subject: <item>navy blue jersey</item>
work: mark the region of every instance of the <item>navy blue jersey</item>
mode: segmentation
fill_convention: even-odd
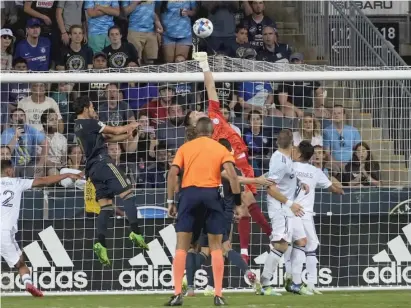
[[[51,59],[50,58],[51,47],[51,43],[49,39],[44,37],[39,37],[38,43],[36,47],[31,46],[26,39],[19,42],[16,47],[14,58],[22,57],[27,61],[27,65],[29,70],[36,71],[48,71],[49,69]]]
[[[75,119],[75,131],[77,142],[80,146],[86,158],[86,169],[88,169],[92,163],[96,158],[104,157],[108,157],[107,149],[104,136],[102,135],[102,131],[106,125],[101,122],[94,119]]]
[[[273,63],[278,62],[283,62],[288,63],[291,55],[292,51],[289,45],[281,43],[277,43],[275,46],[274,51],[267,50],[265,46],[258,50],[256,60],[271,62]]]
[[[262,47],[263,45],[263,31],[264,27],[269,26],[276,28],[276,23],[269,18],[270,17],[264,16],[262,20],[259,24],[253,19],[252,15],[248,15],[243,21],[244,28],[245,27],[248,31],[248,41],[250,45],[254,48]]]

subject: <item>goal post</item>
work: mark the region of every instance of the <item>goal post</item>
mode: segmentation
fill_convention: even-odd
[[[48,294],[91,294],[166,293],[172,290],[171,272],[176,239],[173,221],[167,217],[165,183],[167,169],[177,148],[184,142],[185,130],[181,121],[187,110],[207,110],[207,96],[203,83],[203,75],[195,60],[181,63],[123,69],[91,70],[87,72],[51,72],[37,73],[1,72],[1,104],[16,104],[25,110],[27,124],[44,130],[41,120],[42,106],[37,102],[39,90],[56,102],[64,123],[64,135],[71,149],[60,152],[48,152],[46,159],[55,162],[42,170],[84,167],[80,154],[75,149],[72,102],[78,95],[91,97],[102,119],[110,125],[120,125],[135,119],[141,123],[138,139],[109,148],[110,154],[126,171],[135,188],[139,218],[150,250],[144,253],[129,242],[127,224],[123,216],[114,217],[110,220],[107,244],[112,266],[104,269],[92,253],[96,222],[92,214],[85,214],[84,195],[89,193],[82,183],[70,183],[24,193],[17,239],[29,265],[33,270],[33,283]],[[378,162],[378,183],[344,186],[345,194],[338,197],[320,189],[316,195],[315,222],[320,244],[318,251],[318,287],[325,290],[362,290],[405,289],[411,287],[411,184],[410,161],[411,135],[411,69],[407,67],[341,67],[281,64],[217,57],[210,57],[210,65],[224,113],[233,126],[237,127],[250,150],[250,161],[258,176],[266,171],[270,155],[275,149],[276,134],[285,127],[299,133],[304,126],[304,119],[284,117],[274,110],[282,111],[280,94],[289,89],[287,100],[301,103],[304,113],[313,113],[324,107],[323,113],[314,117],[318,136],[323,136],[324,128],[333,124],[332,107],[343,106],[346,114],[346,123],[358,130],[362,141],[370,146],[373,162]],[[252,221],[250,250],[250,268],[260,276],[268,247],[268,240],[256,224]],[[17,274],[1,260],[1,295],[22,295],[24,291]],[[225,269],[224,288],[236,292],[247,292],[252,290],[240,271],[227,263]],[[24,175],[37,166],[37,147],[29,164],[14,158],[22,154],[11,152],[17,170]],[[209,284],[204,266],[196,274],[196,288],[201,289]],[[4,126],[2,145],[9,144],[4,132],[16,122],[10,117],[1,115]],[[282,262],[272,282],[275,287],[282,288],[284,267]],[[260,189],[256,197],[263,210],[267,214],[266,193]],[[330,175],[343,179],[331,163],[326,167]],[[236,225],[234,226],[233,249],[240,249]],[[22,106],[19,102],[31,93],[35,96],[30,103]],[[261,111],[261,119],[254,119],[248,114],[252,110]],[[349,142],[347,135],[344,139],[330,139],[327,144]],[[52,144],[53,131],[46,131],[47,141]],[[51,84],[41,90],[32,86],[39,83]],[[121,210],[121,201],[116,200],[116,204]],[[303,91],[296,90],[298,86],[305,87]]]

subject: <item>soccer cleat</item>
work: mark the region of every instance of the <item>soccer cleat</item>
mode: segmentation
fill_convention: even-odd
[[[297,285],[297,284],[292,283],[290,287],[291,292],[295,294],[302,295],[306,295],[310,296],[314,294],[310,292],[304,284]]]
[[[274,290],[272,287],[266,287],[261,289],[261,293],[258,295],[274,296],[282,296],[282,294],[275,291]]]
[[[324,294],[317,289],[318,288],[313,287],[307,287],[307,290],[312,293],[316,295],[321,295]]]
[[[44,296],[42,292],[33,285],[29,283],[27,283],[26,286],[26,291],[30,293],[33,297],[42,297]]]
[[[257,294],[261,293],[261,285],[257,278],[257,276],[250,270],[249,269],[246,273],[246,276],[251,284],[252,284],[254,289]]]
[[[187,297],[194,297],[195,295],[195,291],[193,287],[188,287],[185,294],[186,294]]]
[[[100,262],[103,266],[108,266],[111,264],[109,259],[107,255],[107,248],[105,247],[100,243],[95,243],[93,247],[93,249],[98,258]]]
[[[292,276],[289,274],[285,273],[284,278],[284,287],[287,292],[292,292],[291,289],[292,280]]]
[[[214,288],[210,286],[207,286],[204,291],[204,295],[207,296],[212,296],[216,295],[214,293]]]
[[[224,298],[223,297],[215,296],[214,299],[214,305],[216,306],[220,306],[227,305],[227,304]]]
[[[177,294],[179,295],[173,295],[170,299],[165,305],[166,306],[182,306],[183,302],[183,295],[181,294]]]
[[[188,288],[188,284],[186,276],[183,277],[182,286],[182,292],[185,296],[186,294],[186,293],[189,287]]]
[[[147,244],[146,244],[142,235],[132,232],[129,234],[129,238],[136,246],[145,250],[149,250],[149,248]]]

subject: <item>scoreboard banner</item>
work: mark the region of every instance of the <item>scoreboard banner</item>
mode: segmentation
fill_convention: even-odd
[[[151,250],[144,252],[134,247],[127,237],[129,230],[123,219],[113,219],[112,223],[114,227],[109,232],[107,244],[109,255],[113,265],[103,268],[94,255],[92,248],[95,236],[95,220],[90,218],[66,220],[21,221],[19,228],[24,231],[17,233],[17,239],[26,256],[27,263],[33,270],[33,283],[45,291],[127,291],[170,290],[172,286],[172,259],[175,249],[175,231],[172,219],[143,219],[146,240]],[[411,226],[407,215],[346,215],[322,215],[315,218],[320,242],[319,255],[319,287],[341,287],[406,286],[411,284],[411,257],[408,240],[411,240]],[[268,248],[268,240],[256,224],[252,224],[251,249],[251,268],[259,275],[262,269]],[[10,269],[2,259],[1,268],[1,290],[3,294],[10,292],[19,292],[24,289],[15,270]],[[233,289],[250,288],[238,269],[226,263],[224,287]],[[196,272],[196,288],[204,288],[209,282],[204,268]],[[273,280],[274,286],[283,286],[284,263],[281,263]],[[238,235],[234,234],[233,248],[238,250]]]

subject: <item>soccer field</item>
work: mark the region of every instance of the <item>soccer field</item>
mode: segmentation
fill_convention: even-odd
[[[319,307],[329,308],[336,307],[353,307],[364,308],[371,307],[375,308],[400,307],[411,307],[411,292],[407,291],[374,291],[372,292],[330,292],[320,296],[302,296],[286,294],[280,297],[272,296],[258,296],[248,293],[227,293],[225,296],[228,302],[231,307],[247,307],[251,308],[262,307],[282,307],[295,308],[300,307],[304,308]],[[5,297],[1,298],[1,307],[6,308],[19,308],[23,307],[38,308],[107,308],[162,307],[170,296],[162,294],[160,295],[118,295],[96,296],[92,295],[88,296],[51,296],[38,299],[30,297]],[[185,298],[184,307],[214,307],[212,297],[206,297],[199,293],[195,298]]]

